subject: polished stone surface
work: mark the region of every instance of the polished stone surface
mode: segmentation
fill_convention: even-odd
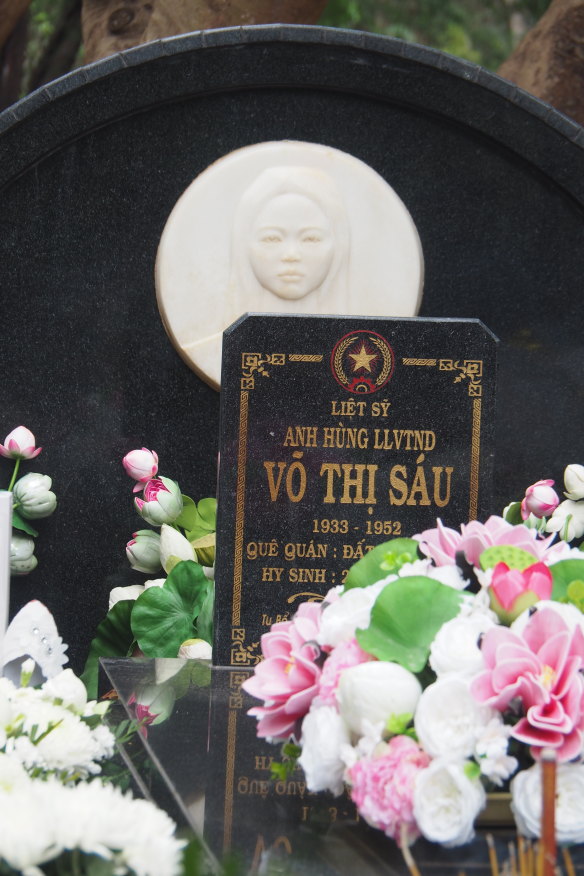
[[[497,340],[478,321],[275,315],[250,315],[235,323],[224,335],[222,379],[217,541],[214,662],[220,665],[252,666],[259,658],[259,639],[274,622],[288,620],[301,602],[325,596],[330,588],[343,583],[350,567],[377,544],[395,537],[408,537],[434,526],[438,515],[446,526],[456,527],[461,520],[484,518],[492,505],[492,476]]]
[[[128,450],[145,445],[159,452],[162,473],[177,479],[185,492],[196,498],[215,494],[219,399],[180,359],[165,332],[155,301],[154,264],[162,231],[179,196],[202,170],[236,148],[269,140],[291,139],[322,143],[357,156],[390,183],[411,214],[423,244],[426,280],[421,315],[479,318],[501,339],[497,420],[494,512],[539,477],[560,477],[565,463],[578,460],[581,445],[584,242],[584,133],[579,126],[489,73],[431,50],[380,37],[325,29],[275,26],[195,34],[143,46],[82,69],[38,91],[0,116],[0,238],[2,338],[1,436],[22,423],[32,429],[45,450],[27,469],[51,474],[60,503],[54,516],[39,523],[38,569],[27,578],[12,580],[12,613],[32,597],[43,599],[54,613],[77,670],[83,665],[89,641],[106,608],[109,589],[115,585],[142,581],[144,576],[128,569],[123,546],[140,524],[120,461]],[[6,485],[9,466],[0,460],[0,484]]]

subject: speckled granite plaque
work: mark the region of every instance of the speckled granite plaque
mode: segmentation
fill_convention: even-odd
[[[249,315],[237,322],[224,334],[221,413],[215,664],[249,667],[259,660],[259,636],[275,622],[288,619],[301,601],[323,597],[329,588],[342,583],[350,566],[375,545],[396,536],[410,536],[434,525],[437,517],[452,526],[484,514],[490,503],[496,338],[477,320],[390,319]]]

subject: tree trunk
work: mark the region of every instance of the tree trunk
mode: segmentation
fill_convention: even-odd
[[[151,0],[147,3],[140,0],[83,0],[82,25],[85,53],[84,62],[88,63],[122,50],[151,40],[187,32],[221,27],[271,23],[316,23],[327,4],[327,0]]]
[[[579,123],[584,125],[584,0],[554,0],[535,27],[531,29],[515,50],[499,69],[498,73],[571,117]]]
[[[28,15],[24,13],[13,29],[3,46],[0,46],[0,111],[14,103],[20,96],[21,83],[28,28]]]
[[[4,46],[19,21],[25,14],[30,4],[31,0],[0,0],[0,49]]]

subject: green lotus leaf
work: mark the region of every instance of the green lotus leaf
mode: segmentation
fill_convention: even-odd
[[[420,672],[427,662],[431,643],[443,624],[458,614],[462,596],[460,592],[437,581],[423,576],[413,576],[398,579],[388,584],[379,595],[372,609],[369,628],[357,631],[356,637],[363,650],[379,659],[396,662],[412,672]]]
[[[418,558],[418,542],[412,539],[400,538],[380,544],[353,565],[349,571],[344,585],[346,590],[358,587],[366,587],[392,574],[396,574],[404,563],[412,562]]]
[[[131,619],[132,630],[139,647],[147,657],[176,657],[182,642],[197,635],[196,621],[212,584],[205,576],[200,565],[192,561],[182,561],[176,565],[162,587],[152,587],[144,591],[136,600]]]

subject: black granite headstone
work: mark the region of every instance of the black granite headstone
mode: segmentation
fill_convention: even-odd
[[[496,338],[477,321],[248,315],[224,333],[221,403],[221,423],[214,660],[217,665],[252,665],[259,657],[259,638],[275,621],[288,619],[301,601],[324,596],[330,587],[343,583],[350,565],[377,544],[393,537],[409,537],[435,525],[437,516],[448,526],[486,514],[491,503]]]
[[[285,138],[328,144],[362,159],[388,181],[410,211],[422,241],[426,276],[421,315],[478,318],[501,338],[496,426],[495,513],[538,477],[559,477],[566,462],[582,460],[582,370],[584,243],[584,133],[578,125],[490,73],[435,51],[378,36],[318,28],[273,26],[193,34],[140,47],[79,70],[39,90],[0,116],[0,286],[2,323],[0,401],[0,439],[21,422],[32,430],[45,449],[31,469],[51,474],[60,503],[54,516],[40,524],[37,571],[12,583],[12,613],[33,596],[42,599],[54,613],[78,670],[113,586],[144,581],[144,576],[128,568],[123,547],[138,523],[120,458],[133,447],[149,446],[159,452],[162,473],[176,478],[185,492],[196,498],[215,494],[219,397],[187,368],[167,338],[155,303],[154,264],[160,235],[179,196],[199,173],[231,150],[254,143]],[[7,486],[9,465],[0,459],[0,486]]]

